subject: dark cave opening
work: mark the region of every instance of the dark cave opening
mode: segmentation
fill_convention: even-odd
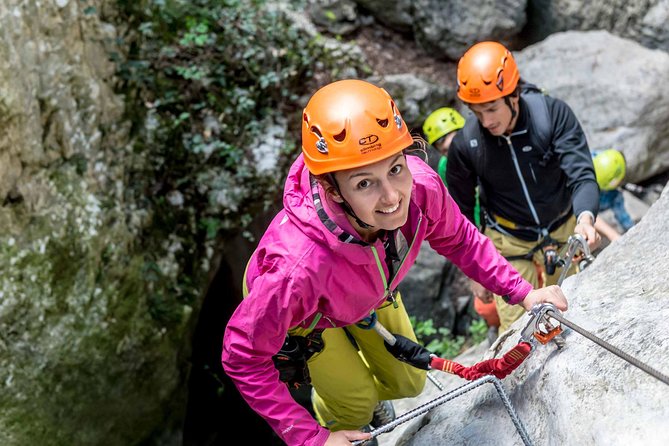
[[[273,445],[283,444],[265,421],[252,410],[245,402],[223,370],[220,360],[224,331],[228,321],[242,297],[241,284],[246,263],[256,246],[258,241],[251,241],[240,234],[226,241],[217,272],[210,285],[202,306],[193,339],[190,376],[188,383],[188,399],[183,434],[183,446],[221,446],[236,443],[242,439],[252,444]],[[259,216],[249,229],[255,236],[255,240],[259,239],[274,212]]]

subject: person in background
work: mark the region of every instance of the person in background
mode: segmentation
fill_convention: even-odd
[[[424,140],[412,137],[394,101],[385,90],[367,82],[352,79],[333,82],[315,92],[300,115],[302,131],[302,151],[291,167],[284,187],[283,208],[273,219],[247,264],[243,284],[245,296],[230,319],[224,332],[222,366],[250,407],[263,417],[288,446],[343,446],[372,437],[360,429],[368,430],[381,401],[417,396],[423,389],[427,372],[400,361],[388,351],[381,336],[360,323],[373,317],[392,333],[417,341],[397,287],[417,258],[422,242],[427,240],[435,251],[446,257],[470,277],[527,311],[539,303],[554,303],[559,310],[567,310],[567,300],[558,286],[535,290],[458,209],[437,174],[418,157],[408,154]],[[317,420],[290,396],[289,388],[308,383],[313,386],[312,403]]]
[[[427,142],[437,150],[433,152],[428,151],[428,164],[437,172],[446,185],[447,156],[450,145],[458,130],[465,126],[465,120],[461,114],[453,108],[441,107],[432,112],[425,120],[422,127]],[[472,292],[474,296],[474,309],[485,321],[488,327],[488,340],[492,343],[496,339],[500,323],[492,293],[480,286],[472,286]],[[477,191],[477,198],[474,213],[474,224],[480,228],[480,206]]]
[[[485,232],[498,249],[533,286],[539,287],[541,277],[543,285],[556,283],[560,275],[556,268],[554,252],[574,233],[581,234],[593,250],[600,244],[600,237],[594,227],[599,201],[599,192],[590,153],[584,133],[572,110],[562,101],[543,94],[536,86],[522,82],[513,54],[498,42],[481,42],[468,49],[459,61],[457,71],[457,96],[474,114],[477,119],[467,119],[465,126],[457,132],[449,148],[447,176],[449,192],[465,216],[473,223],[477,184],[483,197],[481,204],[485,214]],[[505,330],[524,313],[510,305],[497,292],[495,298],[500,319],[500,332]]]
[[[428,158],[430,165],[437,171],[446,185],[446,173],[448,149],[449,149],[451,142],[457,131],[465,125],[465,120],[460,113],[454,109],[447,107],[442,107],[432,112],[424,121],[422,128],[428,144],[432,145],[440,155]],[[435,166],[432,163],[434,158]]]
[[[634,224],[634,222],[625,208],[624,197],[622,192],[619,188],[623,181],[626,173],[626,162],[623,154],[619,151],[611,148],[606,150],[593,152],[593,161],[598,185],[600,189],[600,200],[599,205],[600,211],[611,209],[616,220],[624,232],[628,231]],[[598,216],[595,223],[595,228],[603,235],[611,241],[613,241],[620,237],[620,232]]]

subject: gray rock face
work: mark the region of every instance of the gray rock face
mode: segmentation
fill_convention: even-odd
[[[537,445],[627,445],[632,444],[659,446],[668,444],[669,390],[668,386],[575,332],[567,329],[565,348],[557,352],[554,344],[539,346],[517,370],[502,382],[533,443]],[[664,328],[669,317],[669,282],[664,265],[669,263],[669,241],[656,235],[669,232],[669,188],[662,195],[639,223],[620,239],[608,246],[588,269],[566,280],[562,285],[571,305],[564,317],[664,374],[669,374],[669,334]],[[464,444],[491,445],[518,445],[522,442],[494,388],[486,385],[445,404],[389,434],[381,435],[381,444],[408,445]],[[519,332],[527,321],[525,316],[514,324],[483,357],[497,356],[513,347],[519,339]],[[398,403],[398,414],[440,395],[428,382],[424,395],[415,400]],[[450,375],[440,374],[439,379],[451,390],[466,382]],[[470,365],[483,358],[470,355],[456,360]]]
[[[115,94],[113,89],[121,83],[111,59],[115,53],[122,61],[128,49],[115,46],[125,34],[103,19],[120,20],[128,10],[115,10],[116,2],[60,0],[49,2],[33,0],[9,0],[0,3],[0,209],[0,399],[0,444],[9,446],[38,445],[77,445],[180,444],[184,415],[192,335],[203,295],[212,272],[215,243],[213,237],[195,246],[200,218],[191,214],[194,231],[178,231],[167,206],[184,210],[202,204],[222,218],[207,229],[215,233],[228,215],[241,218],[241,204],[259,184],[238,179],[252,177],[257,180],[283,176],[279,160],[286,150],[286,123],[281,119],[263,121],[269,138],[254,142],[237,166],[237,178],[224,168],[200,169],[194,181],[208,193],[206,203],[192,203],[177,186],[170,190],[164,183],[149,189],[147,162],[161,162],[159,152],[172,155],[162,144],[156,105],[134,90],[129,99]],[[316,28],[288,3],[270,4],[265,12],[290,14],[302,37],[317,36]],[[355,46],[326,39],[315,41],[318,53],[345,62],[356,51]],[[135,122],[142,144],[130,139],[124,99],[142,108],[131,112],[145,121]],[[203,119],[202,134],[216,134],[222,129],[219,114]],[[341,76],[357,77],[354,64],[342,63]],[[217,147],[204,143],[197,151],[205,160]],[[315,69],[325,73],[329,61]],[[155,206],[164,194],[166,206]],[[127,30],[131,41],[138,30]]]
[[[376,0],[355,0],[359,5],[368,10],[382,23],[401,32],[413,32],[418,42],[437,57],[443,57],[457,60],[467,48],[478,41],[487,40],[498,40],[509,44],[526,24],[526,16],[527,0],[505,0],[501,1],[483,0],[475,0],[468,2],[461,2],[434,0],[427,0],[387,2]]]
[[[533,0],[533,14],[530,18],[532,25],[531,29],[534,39],[540,40],[556,32],[571,30],[607,30],[616,35],[634,40],[649,48],[660,48],[669,51],[669,29],[666,25],[669,20],[669,3],[665,0],[600,0],[588,2],[586,7],[580,0]]]
[[[368,10],[381,22],[394,29],[407,32],[412,29],[414,22],[413,11],[415,2],[408,0],[401,0],[390,2],[382,0],[354,0],[363,8]]]
[[[453,103],[455,97],[455,93],[453,89],[446,86],[437,84],[423,79],[411,73],[406,73],[377,77],[372,77],[367,80],[387,90],[396,101],[402,115],[408,126],[420,129],[424,120],[427,115],[437,108]]]
[[[577,32],[556,33],[540,43],[531,46],[518,53],[516,57],[522,77],[547,89],[549,94],[565,101],[570,105],[583,125],[591,149],[603,149],[611,147],[624,151],[628,164],[627,180],[633,182],[642,180],[669,169],[669,127],[665,124],[669,119],[669,92],[663,87],[669,77],[669,54],[663,51],[647,49],[635,42],[615,36],[605,31]]]
[[[99,151],[105,134],[104,142],[124,136],[117,127],[123,110],[123,100],[114,94],[108,82],[113,76],[115,69],[106,51],[111,48],[115,32],[113,28],[99,21],[95,14],[86,14],[76,2],[52,2],[47,5],[36,1],[9,1],[0,5],[0,26],[4,32],[0,43],[0,108],[0,125],[2,129],[0,140],[0,202],[11,193],[14,200],[20,197],[34,206],[48,194],[43,185],[38,185],[32,180],[43,166],[79,154]]]
[[[307,10],[315,24],[333,34],[342,35],[350,33],[356,30],[360,24],[361,20],[358,15],[357,6],[355,2],[351,0],[309,0]]]
[[[0,434],[0,445],[38,445],[91,444],[128,445],[148,436],[164,418],[182,378],[176,358],[185,324],[168,334],[164,325],[154,319],[142,276],[144,261],[129,254],[143,215],[126,211],[123,186],[124,164],[130,151],[127,122],[123,122],[124,101],[113,92],[115,66],[109,61],[116,37],[115,27],[99,19],[103,1],[82,2],[63,0],[53,2],[10,0],[0,3],[0,203],[0,271]],[[175,262],[165,257],[153,265],[167,275]],[[187,322],[191,309],[184,305],[177,318]],[[172,255],[181,248],[177,241],[171,240]]]
[[[442,54],[453,60],[458,60],[467,49],[476,42],[487,40],[496,40],[508,44],[521,30],[526,22],[526,0],[506,0],[502,1],[482,0],[477,0],[466,2],[445,2],[437,0],[421,0],[416,2],[414,31],[419,42],[425,48]]]

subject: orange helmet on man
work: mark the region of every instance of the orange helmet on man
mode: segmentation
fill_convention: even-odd
[[[466,51],[458,63],[457,74],[457,95],[465,103],[476,104],[490,102],[509,95],[515,91],[520,77],[516,63],[510,51],[498,42],[487,41],[476,44]]]

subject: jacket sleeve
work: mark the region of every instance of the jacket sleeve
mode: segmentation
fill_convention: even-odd
[[[493,243],[477,229],[475,225],[465,218],[438,177],[425,176],[415,180],[422,183],[421,188],[423,196],[423,210],[428,225],[426,237],[432,248],[449,259],[468,276],[496,294],[509,296],[509,303],[516,304],[523,300],[533,288],[496,249]]]
[[[548,97],[547,101],[550,108],[553,130],[553,138],[552,143],[554,152],[559,156],[560,166],[567,176],[567,185],[572,195],[572,204],[574,213],[576,217],[586,210],[596,216],[599,208],[599,189],[597,184],[591,155],[584,132],[575,115],[568,105],[561,100]]]
[[[475,192],[477,181],[477,177],[472,160],[468,156],[468,151],[465,144],[463,131],[459,131],[455,136],[448,151],[448,161],[446,175],[448,188],[455,202],[464,216],[471,222],[475,222],[474,212],[476,200],[476,196]]]
[[[250,289],[249,295],[243,300],[230,319],[224,334],[222,360],[223,368],[250,407],[266,420],[272,428],[287,445],[296,446],[300,445],[323,446],[330,432],[319,425],[307,411],[293,399],[286,385],[279,380],[279,375],[272,362],[272,356],[280,350],[289,328],[305,318],[310,309],[302,307],[300,296],[305,296],[304,285],[278,272],[267,272],[255,279]]]

